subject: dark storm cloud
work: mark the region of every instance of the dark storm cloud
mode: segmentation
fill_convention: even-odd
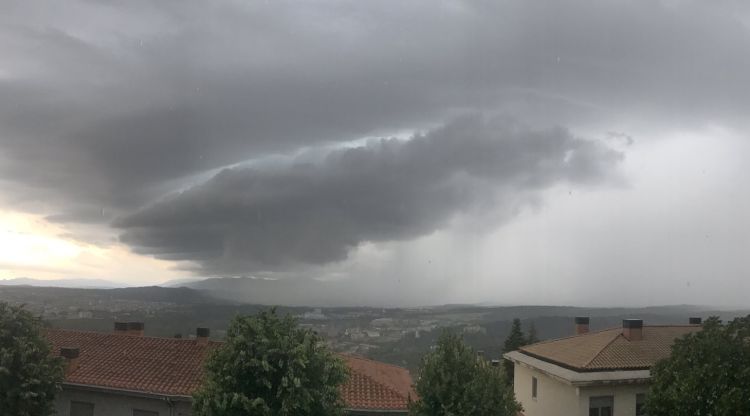
[[[683,1],[543,2],[489,0],[473,2],[286,2],[69,2],[65,3],[7,2],[0,7],[0,183],[5,202],[18,208],[40,210],[60,220],[105,221],[147,204],[184,183],[188,177],[274,152],[290,152],[302,146],[432,127],[466,111],[502,112],[541,126],[582,122],[606,123],[614,119],[667,120],[674,125],[740,118],[750,110],[750,49],[746,7],[727,1],[708,8],[704,2]]]
[[[126,230],[121,239],[141,252],[172,260],[198,260],[204,272],[223,274],[282,267],[302,263],[322,264],[345,259],[349,251],[362,243],[413,239],[445,227],[454,216],[470,211],[474,216],[496,211],[498,207],[522,204],[535,196],[536,192],[561,182],[582,184],[597,183],[609,177],[622,155],[598,143],[577,138],[564,129],[532,130],[504,119],[485,120],[479,117],[468,117],[408,140],[391,139],[373,140],[364,146],[333,150],[318,161],[303,156],[275,167],[226,169],[207,181],[118,221],[116,225]]]

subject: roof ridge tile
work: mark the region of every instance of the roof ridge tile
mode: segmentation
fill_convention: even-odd
[[[591,359],[583,365],[583,368],[589,368],[589,365],[593,362],[611,345],[617,340],[624,335],[621,334],[623,333],[617,333],[610,341],[603,346],[602,347]]]

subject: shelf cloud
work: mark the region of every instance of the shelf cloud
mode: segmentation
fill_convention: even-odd
[[[446,227],[454,216],[469,212],[475,217],[529,201],[540,191],[558,183],[595,184],[609,179],[623,155],[599,142],[581,139],[564,129],[532,130],[506,119],[473,116],[459,119],[442,127],[404,140],[394,139],[371,140],[365,145],[331,151],[318,160],[308,160],[304,156],[266,168],[227,168],[206,182],[167,198],[115,222],[125,231],[121,239],[141,252],[172,260],[194,260],[200,262],[203,272],[223,274],[307,263],[322,264],[343,260],[349,251],[362,243],[410,240]]]

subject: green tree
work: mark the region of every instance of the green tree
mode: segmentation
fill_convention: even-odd
[[[512,322],[511,330],[505,341],[502,352],[505,353],[518,350],[521,347],[527,344],[527,340],[522,331],[520,319],[516,318]],[[504,360],[503,364],[505,368],[505,374],[509,385],[513,385],[514,375],[514,364],[508,360]]]
[[[502,367],[493,367],[485,360],[478,358],[473,350],[464,344],[460,337],[450,332],[445,332],[441,336],[435,349],[423,357],[416,386],[419,400],[411,404],[410,414],[416,416],[515,416],[521,409],[514,396],[512,389],[506,384]]]
[[[652,367],[652,382],[646,405],[648,414],[653,416],[670,415],[714,415],[718,416],[741,415],[750,415],[750,315],[743,318],[737,318],[725,326],[715,317],[708,319],[705,323],[702,331],[696,332],[677,340],[673,346],[671,356]]]
[[[207,376],[204,385],[194,396],[194,411],[197,416],[325,416],[341,414],[343,406],[339,386],[346,381],[348,370],[343,361],[327,348],[322,339],[310,330],[299,328],[295,319],[288,315],[281,317],[273,309],[254,316],[238,316],[231,322],[225,343],[213,352],[207,363]]]
[[[41,320],[22,308],[10,306],[5,303],[0,303],[0,415],[29,416],[45,416],[54,413],[53,403],[63,378],[62,359],[51,356],[51,347],[43,335]]]
[[[527,336],[525,341],[525,345],[533,344],[539,342],[539,340],[534,322],[532,321],[527,332]]]

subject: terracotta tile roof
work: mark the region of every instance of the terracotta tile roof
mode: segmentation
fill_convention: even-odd
[[[350,408],[378,410],[406,410],[409,402],[417,397],[412,385],[412,378],[406,369],[396,366],[351,355],[342,355],[351,371],[349,380],[342,388],[344,399]]]
[[[78,347],[80,351],[78,368],[66,376],[66,382],[71,383],[168,395],[189,395],[199,386],[203,376],[203,363],[209,351],[220,344],[212,341],[206,345],[198,345],[195,340],[185,339],[145,337],[92,332],[61,330],[47,330],[47,337],[53,345],[53,353],[57,355],[61,347]]]
[[[195,340],[135,336],[106,333],[51,329],[46,334],[53,347],[53,354],[58,355],[61,347],[75,347],[80,348],[79,367],[67,375],[65,381],[70,383],[167,395],[189,396],[199,387],[204,374],[203,369],[208,352],[222,344],[218,342],[210,342],[205,345],[198,345]],[[360,410],[406,410],[409,399],[416,399],[409,372],[403,368],[355,356],[342,355],[351,371],[350,379],[342,388],[342,394],[348,408]]]
[[[699,331],[701,326],[644,326],[642,340],[630,341],[622,335],[622,328],[615,328],[532,344],[519,349],[522,353],[578,371],[637,370],[650,368],[658,361],[668,357],[675,339],[692,332]]]

